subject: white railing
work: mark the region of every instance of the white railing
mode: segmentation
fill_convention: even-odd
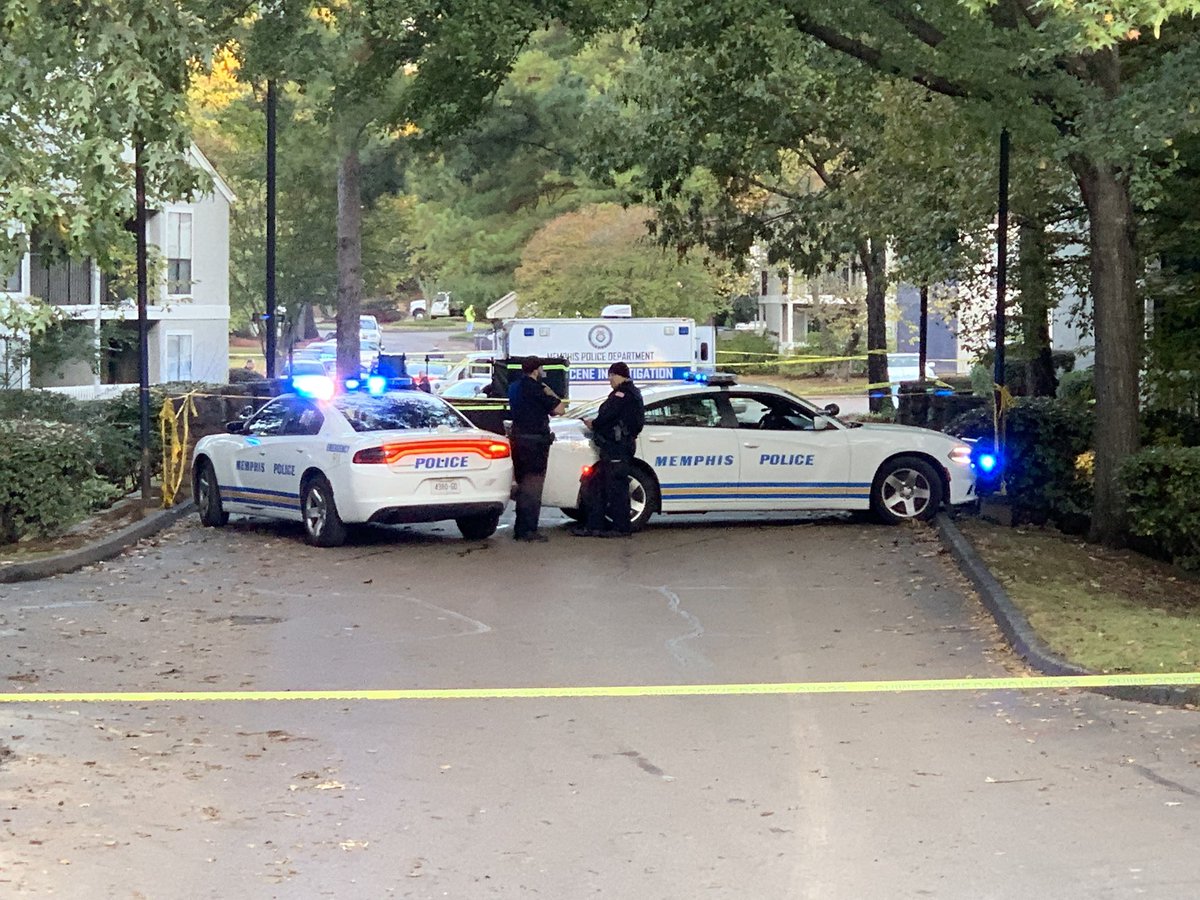
[[[65,395],[74,399],[83,401],[107,399],[114,397],[131,388],[137,388],[138,384],[102,384],[98,385],[64,386],[43,388],[47,391]]]

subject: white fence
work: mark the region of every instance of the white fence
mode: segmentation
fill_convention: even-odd
[[[138,384],[102,384],[98,385],[66,386],[44,388],[46,391],[65,395],[77,400],[84,401],[106,399],[116,396],[132,388],[137,388]]]

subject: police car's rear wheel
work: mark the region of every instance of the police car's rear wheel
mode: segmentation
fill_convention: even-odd
[[[900,457],[887,463],[879,470],[872,488],[872,509],[885,523],[894,524],[905,521],[931,519],[941,507],[943,490],[941,481],[932,467],[926,461],[913,457]]]
[[[500,515],[499,511],[473,516],[456,518],[456,524],[464,538],[468,540],[480,540],[490,537],[497,529]]]
[[[635,529],[644,527],[658,506],[658,489],[652,477],[644,470],[635,466],[630,471],[629,481],[630,493],[631,527]]]
[[[306,540],[314,546],[325,547],[339,546],[346,540],[347,530],[338,513],[331,486],[323,476],[315,476],[305,482],[302,492],[302,515]]]
[[[206,459],[199,464],[195,477],[194,495],[202,525],[209,527],[220,527],[228,523],[229,513],[224,511],[218,483],[212,464]]]

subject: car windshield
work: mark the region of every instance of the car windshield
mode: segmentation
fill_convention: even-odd
[[[594,417],[607,396],[604,396],[579,405],[571,406],[564,414],[565,418],[581,419]]]
[[[376,396],[353,393],[342,394],[334,398],[332,404],[346,419],[356,432],[433,429],[443,426],[458,428],[467,428],[471,425],[461,414],[444,402],[423,392],[414,391]]]
[[[454,382],[442,391],[442,396],[457,398],[465,398],[473,397],[487,385],[487,382],[471,379]]]

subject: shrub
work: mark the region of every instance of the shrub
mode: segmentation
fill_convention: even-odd
[[[1068,371],[1060,379],[1057,394],[1059,399],[1076,407],[1083,408],[1091,406],[1095,403],[1095,397],[1093,369],[1088,369]]]
[[[20,418],[26,418],[57,422],[81,423],[86,422],[91,414],[86,404],[63,394],[41,390],[31,389],[29,390],[0,390],[0,420],[10,420]]]
[[[1006,492],[1012,499],[1014,521],[1041,524],[1051,520],[1071,531],[1078,530],[1081,519],[1091,510],[1092,480],[1081,460],[1091,448],[1093,413],[1053,398],[1019,398],[1008,412],[1005,433],[1004,466]],[[968,438],[991,438],[993,430],[992,410],[989,406],[964,414],[947,425],[947,431]]]
[[[122,492],[98,475],[93,462],[99,455],[98,446],[86,427],[72,424],[25,419],[21,420],[0,420],[0,442],[6,450],[0,457],[0,542],[12,542],[25,537],[57,534],[95,509],[108,504]]]
[[[1195,447],[1200,446],[1200,418],[1191,414],[1170,409],[1155,408],[1144,411],[1142,418],[1142,443],[1146,446],[1166,446]]]
[[[1149,540],[1153,547],[1181,566],[1193,570],[1200,569],[1200,448],[1152,447],[1131,456],[1122,463],[1118,476],[1127,497],[1130,533]]]

